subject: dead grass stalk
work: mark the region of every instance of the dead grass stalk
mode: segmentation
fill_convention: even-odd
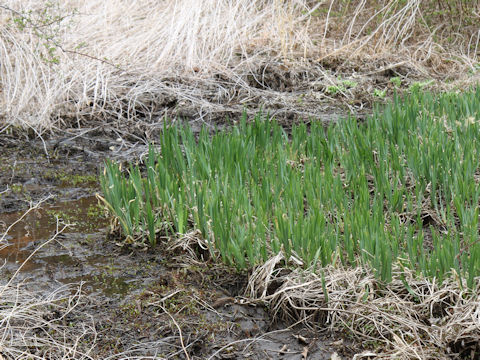
[[[363,342],[365,348],[357,354],[356,359],[372,357],[379,358],[418,359],[435,359],[459,356],[470,356],[478,353],[478,338],[480,334],[480,302],[477,295],[471,292],[454,276],[440,284],[434,280],[430,281],[414,275],[404,269],[398,269],[391,284],[383,284],[377,281],[372,273],[364,268],[348,269],[330,266],[315,272],[297,269],[289,270],[284,266],[285,260],[282,255],[278,255],[256,269],[249,280],[248,295],[268,305],[275,318],[294,322],[302,318],[304,324],[316,330],[327,329],[342,332],[346,331],[356,339]]]
[[[58,2],[7,0],[0,8],[0,79],[3,85],[0,91],[0,123],[34,128],[41,134],[43,130],[67,126],[83,126],[85,121],[157,121],[165,114],[200,120],[241,112],[244,107],[257,107],[262,104],[272,108],[287,108],[286,113],[301,117],[316,116],[312,104],[298,102],[299,97],[319,103],[330,100],[324,90],[331,78],[323,79],[324,69],[331,69],[335,74],[353,68],[359,73],[370,73],[379,68],[398,63],[400,57],[403,65],[390,69],[404,76],[419,75],[437,78],[470,79],[468,71],[474,71],[477,63],[480,33],[474,24],[478,22],[478,4],[456,4],[449,10],[442,8],[446,1],[397,0],[348,2],[335,0],[323,1],[291,0],[246,1],[185,0],[160,2],[149,0],[130,2],[111,0],[100,2],[85,0]],[[460,15],[451,24],[452,13]],[[315,81],[323,86],[312,85]]]

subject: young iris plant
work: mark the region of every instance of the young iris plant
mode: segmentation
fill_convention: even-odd
[[[154,246],[159,232],[183,233],[195,228],[208,240],[212,251],[217,250],[225,262],[243,268],[265,261],[272,254],[284,251],[287,257],[295,253],[307,266],[324,266],[338,259],[346,266],[366,265],[372,267],[380,279],[391,280],[393,266],[409,267],[419,274],[443,279],[453,270],[472,286],[480,271],[480,244],[478,240],[478,229],[480,129],[480,89],[463,94],[447,94],[435,96],[416,92],[406,99],[396,99],[362,123],[353,118],[325,127],[319,123],[294,125],[289,135],[273,120],[258,116],[249,124],[244,117],[238,126],[209,135],[204,128],[196,140],[190,128],[178,125],[164,126],[159,153],[151,145],[144,172],[136,165],[123,172],[117,164],[107,161],[101,183],[107,207],[118,219],[126,236],[146,236]]]

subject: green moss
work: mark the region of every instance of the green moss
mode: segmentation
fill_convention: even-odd
[[[47,173],[51,178],[55,179],[60,182],[65,186],[71,186],[75,187],[79,186],[86,187],[96,187],[98,184],[98,179],[96,175],[90,174],[71,174],[64,170],[59,172],[55,172],[51,171],[52,172]]]
[[[20,184],[13,184],[10,186],[10,190],[11,189],[13,193],[19,194],[23,192],[23,186]]]
[[[93,219],[106,218],[105,214],[105,210],[104,207],[98,204],[93,204],[89,206],[87,210],[87,215],[88,217]]]

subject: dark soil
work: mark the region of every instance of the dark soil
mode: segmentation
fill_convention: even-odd
[[[29,290],[46,294],[65,284],[81,283],[84,297],[77,316],[70,318],[71,326],[79,327],[93,318],[97,335],[92,357],[100,359],[127,351],[125,358],[187,358],[185,351],[190,359],[330,359],[335,352],[342,358],[350,358],[353,351],[339,334],[315,333],[305,328],[275,321],[261,304],[253,304],[242,296],[248,275],[237,273],[225,266],[208,261],[201,263],[188,262],[182,253],[170,254],[165,249],[165,244],[160,244],[154,249],[122,245],[121,238],[109,235],[109,223],[94,196],[99,190],[97,177],[105,157],[126,160],[139,157],[146,149],[145,143],[116,129],[98,129],[94,127],[91,131],[67,130],[62,137],[50,135],[43,138],[20,139],[13,133],[0,135],[0,234],[27,210],[30,204],[50,196],[40,209],[33,211],[9,231],[5,238],[9,245],[0,252],[6,263],[0,270],[2,282],[6,282],[31,253],[54,234],[58,224],[67,223],[75,224],[68,228],[53,241],[40,249],[22,268],[14,281],[25,283]]]

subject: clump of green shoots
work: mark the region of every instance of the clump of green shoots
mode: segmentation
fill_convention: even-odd
[[[145,234],[154,246],[159,232],[184,233],[194,228],[199,229],[210,245],[218,251],[225,262],[243,268],[263,262],[273,254],[284,251],[287,257],[294,253],[304,261],[305,266],[325,265],[337,262],[352,266],[367,265],[374,269],[380,280],[392,280],[392,268],[407,267],[424,276],[435,277],[441,281],[452,272],[472,285],[480,272],[479,214],[480,90],[460,94],[433,95],[416,92],[403,100],[397,99],[362,123],[353,118],[325,127],[320,123],[294,125],[289,135],[272,119],[263,119],[259,114],[251,124],[244,119],[236,127],[210,135],[204,128],[196,138],[189,127],[177,125],[164,126],[159,153],[152,145],[145,163],[146,171],[132,165],[126,172],[108,160],[101,182],[106,204],[119,221],[126,235],[132,237]]]

